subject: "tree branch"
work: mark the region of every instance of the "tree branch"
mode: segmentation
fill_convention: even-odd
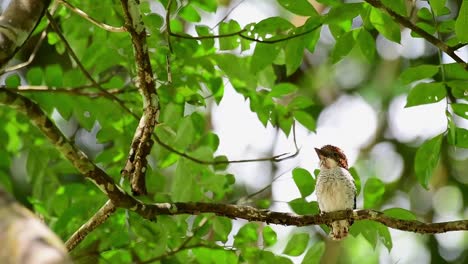
[[[42,110],[39,106],[28,98],[13,92],[4,87],[0,87],[0,105],[6,105],[26,115],[52,143],[58,151],[62,153],[85,178],[93,182],[106,196],[110,198],[117,207],[128,208],[133,207],[141,202],[126,193],[118,186],[114,182],[113,178],[89,160],[85,153],[80,150],[67,138],[63,134],[54,123]]]
[[[125,28],[130,33],[135,54],[135,59],[137,64],[138,80],[138,86],[143,99],[143,114],[140,119],[138,126],[133,137],[127,161],[122,171],[123,177],[129,177],[133,194],[138,195],[144,195],[147,193],[145,179],[145,175],[147,164],[147,157],[151,150],[153,143],[151,136],[153,134],[154,128],[157,122],[157,116],[159,112],[159,100],[155,86],[152,67],[150,61],[146,37],[146,33],[139,10],[139,3],[135,0],[121,0],[123,11],[125,18]]]
[[[383,11],[389,15],[398,23],[410,29],[425,39],[436,47],[441,50],[457,62],[461,64],[468,71],[468,64],[455,53],[458,47],[451,47],[439,39],[423,30],[423,29],[414,24],[407,18],[397,13],[383,4],[380,0],[364,0],[368,3],[374,7],[379,9]]]
[[[116,208],[110,199],[91,217],[91,218],[76,231],[72,235],[65,243],[65,246],[69,252],[70,251],[73,250],[86,236],[104,222],[115,212]]]
[[[198,215],[204,213],[213,213],[216,215],[226,217],[233,219],[244,219],[250,221],[256,221],[281,225],[296,226],[303,226],[327,224],[339,220],[345,219],[358,221],[361,220],[370,220],[382,223],[388,227],[405,231],[427,234],[444,233],[444,232],[468,230],[468,220],[463,220],[435,223],[426,223],[414,220],[403,220],[388,216],[381,212],[373,210],[338,211],[313,215],[296,215],[291,213],[277,212],[259,209],[253,207],[228,204],[223,204],[197,202],[193,203],[169,203],[147,204],[142,208],[138,208],[137,212],[143,215],[155,217],[159,215],[176,215],[183,214]]]

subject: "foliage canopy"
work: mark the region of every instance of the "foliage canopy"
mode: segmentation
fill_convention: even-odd
[[[388,184],[377,177],[366,177],[362,184],[356,169],[351,169],[363,198],[363,209],[385,209],[383,214],[399,219],[432,221],[432,210],[419,215],[402,208],[388,208],[390,198],[400,189],[408,194],[415,184],[435,190],[445,185],[439,182],[441,166],[454,175],[468,168],[447,153],[468,147],[468,130],[464,127],[468,118],[468,64],[456,50],[463,49],[468,41],[468,2],[439,0],[421,1],[391,0],[369,0],[351,3],[332,0],[282,0],[267,2],[275,7],[278,15],[244,25],[229,16],[228,10],[237,8],[231,1],[203,0],[177,1],[168,0],[135,2],[131,1],[84,1],[57,1],[58,6],[49,9],[54,20],[43,18],[16,59],[25,61],[37,43],[39,49],[32,63],[3,77],[6,88],[35,102],[69,139],[128,193],[135,193],[127,179],[123,180],[121,174],[133,146],[141,116],[148,116],[147,107],[153,104],[156,121],[152,138],[155,142],[146,158],[150,166],[143,165],[147,194],[138,198],[150,203],[193,202],[227,203],[246,200],[260,208],[269,209],[272,197],[258,199],[245,193],[229,170],[231,163],[263,161],[278,162],[296,155],[279,155],[251,161],[232,160],[217,151],[220,141],[210,118],[213,105],[223,103],[225,89],[233,89],[245,98],[261,124],[274,126],[296,142],[295,128],[316,132],[318,118],[322,111],[342,94],[360,94],[383,112],[388,111],[391,100],[407,93],[406,108],[446,101],[446,130],[425,141],[417,149],[415,142],[391,141],[403,158],[405,165],[404,176],[397,182]],[[196,215],[157,216],[157,221],[148,221],[129,210],[119,209],[108,220],[95,230],[72,252],[76,262],[147,263],[239,263],[292,263],[291,257],[302,256],[302,263],[318,263],[328,245],[318,229],[299,229],[285,241],[280,241],[274,228],[257,222],[245,223],[207,213]],[[3,105],[0,109],[0,183],[20,201],[34,210],[65,241],[109,199],[96,185],[82,177],[79,172],[31,122],[31,118]],[[318,214],[318,204],[306,198],[314,192],[316,174],[296,167],[291,174],[301,196],[287,202],[292,211],[300,215]],[[411,37],[422,39],[431,52],[414,58],[399,57],[391,62],[379,52],[379,41],[403,43],[405,27],[411,29]],[[368,220],[356,221],[350,232],[359,243],[369,243],[374,248],[381,243],[391,251],[393,245],[391,233],[386,225]],[[365,66],[359,83],[345,89],[333,81],[333,71],[344,61],[356,61]],[[466,182],[451,176],[443,180],[463,191],[463,203],[468,200]],[[374,145],[388,140],[384,134],[389,121],[382,117],[382,131],[375,135]],[[153,97],[147,97],[142,86],[154,80],[156,90]],[[205,23],[206,19],[226,12],[226,16],[215,25]],[[138,54],[135,42],[149,55],[149,65]],[[351,247],[339,253],[358,257],[358,249]],[[93,21],[78,14],[76,8],[83,10]],[[456,259],[462,262],[467,258],[466,251]],[[151,76],[140,75],[146,69],[152,69]],[[427,244],[431,247],[439,243],[432,238]],[[441,259],[437,252],[432,252],[433,260]],[[134,28],[139,35],[130,34],[129,28]],[[136,20],[129,22],[126,11]],[[370,261],[378,261],[377,254]]]

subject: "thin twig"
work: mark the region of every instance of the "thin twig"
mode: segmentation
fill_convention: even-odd
[[[103,223],[115,212],[116,208],[112,202],[109,199],[90,219],[71,235],[69,239],[65,243],[67,250],[70,251],[74,249],[88,234],[94,230]]]
[[[47,27],[50,25],[48,24],[37,41],[37,42],[27,61],[12,66],[5,69],[5,72],[8,72],[18,70],[27,66],[32,63],[43,41],[47,35]]]
[[[166,25],[167,35],[179,38],[197,40],[210,39],[214,39],[230,37],[237,36],[244,39],[260,43],[272,44],[300,37],[308,34],[314,31],[322,26],[322,24],[319,24],[314,27],[313,28],[297,34],[293,34],[283,38],[275,39],[271,39],[261,40],[242,34],[248,31],[247,29],[243,29],[235,32],[223,34],[206,36],[197,36],[185,35],[172,32],[170,25],[170,9],[172,4],[172,0],[169,0],[167,9],[166,18]]]
[[[193,157],[188,154],[184,152],[179,151],[162,141],[156,133],[153,134],[153,137],[157,143],[171,152],[185,158],[200,164],[210,165],[227,164],[239,163],[260,162],[267,161],[276,162],[280,162],[297,156],[300,150],[297,147],[295,153],[283,153],[269,157],[251,159],[231,160],[219,160],[217,161],[203,160]]]
[[[110,32],[126,32],[125,28],[123,27],[114,27],[98,21],[90,16],[82,10],[74,6],[68,2],[64,0],[58,0],[58,2],[66,7],[78,15],[92,23],[100,28]]]

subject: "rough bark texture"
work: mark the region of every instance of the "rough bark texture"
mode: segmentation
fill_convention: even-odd
[[[124,11],[126,31],[130,33],[134,50],[137,67],[138,81],[138,86],[143,99],[143,115],[141,116],[139,124],[134,134],[127,161],[122,171],[122,175],[128,177],[130,181],[133,195],[147,195],[145,178],[147,167],[147,157],[152,149],[153,143],[152,136],[156,122],[159,109],[158,97],[156,92],[155,83],[146,41],[146,31],[144,27],[139,9],[139,2],[134,0],[122,0],[121,3]]]

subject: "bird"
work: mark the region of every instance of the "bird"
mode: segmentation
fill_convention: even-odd
[[[338,147],[330,145],[326,145],[321,148],[314,148],[320,160],[320,172],[317,177],[316,190],[317,201],[319,205],[320,212],[329,212],[343,210],[349,210],[356,209],[356,186],[353,178],[348,169],[348,161],[343,151]],[[333,221],[330,225],[331,229],[329,236],[334,240],[342,240],[349,234],[349,228],[353,222],[348,220]]]

